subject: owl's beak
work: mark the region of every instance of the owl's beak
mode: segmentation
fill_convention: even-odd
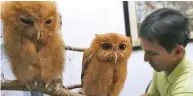
[[[38,32],[37,35],[37,40],[41,39],[40,38],[40,32]]]
[[[115,59],[114,63],[118,62],[117,61],[117,55],[115,51],[114,53]]]

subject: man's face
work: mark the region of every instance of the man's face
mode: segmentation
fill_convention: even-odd
[[[153,67],[155,71],[159,72],[162,71],[166,71],[170,70],[173,65],[173,63],[174,63],[176,59],[175,58],[175,54],[174,56],[173,52],[169,53],[161,46],[156,42],[150,42],[146,40],[142,39],[140,39],[140,41],[141,45],[145,52],[144,56],[144,60],[145,62],[149,62],[149,64]]]

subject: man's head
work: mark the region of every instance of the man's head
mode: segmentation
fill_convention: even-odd
[[[177,11],[172,9],[164,8],[163,8],[154,12],[147,16],[143,22],[142,22],[139,34],[141,45],[145,52],[144,60],[149,62],[154,69],[159,72],[160,71],[172,71],[172,70],[175,65],[175,63],[179,63],[179,61],[182,57],[184,53],[184,49],[186,46],[190,37],[190,33],[188,27],[188,21],[187,17],[186,17]]]

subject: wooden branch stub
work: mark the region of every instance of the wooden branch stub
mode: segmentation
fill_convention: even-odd
[[[66,50],[77,51],[83,52],[87,49],[85,48],[79,48],[68,46],[65,47]]]
[[[78,88],[82,88],[82,84],[76,84],[68,86],[67,85],[67,89],[71,90],[72,89]]]
[[[55,88],[52,88],[50,87],[46,89],[44,85],[42,84],[37,85],[39,86],[32,85],[28,86],[30,89],[27,88],[24,82],[17,80],[1,80],[1,90],[16,90],[20,91],[18,90],[23,91],[35,91],[44,93],[49,95],[58,96],[85,96],[81,94],[80,94],[67,90],[67,88],[73,88],[73,86],[72,86],[65,88],[61,86],[56,93]],[[78,85],[74,86],[74,87],[78,87],[76,86]]]

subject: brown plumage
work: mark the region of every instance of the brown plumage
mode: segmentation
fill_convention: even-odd
[[[96,36],[91,45],[84,53],[83,56],[83,64],[81,78],[83,86],[83,90],[82,88],[83,93],[87,95],[88,96],[119,96],[120,93],[122,89],[123,88],[127,73],[127,61],[131,53],[131,47],[130,38],[126,36],[115,33],[107,33],[109,34],[104,34],[96,35]]]
[[[62,75],[64,64],[64,43],[61,37],[60,32],[60,16],[57,10],[55,2],[45,2],[35,1],[29,2],[25,1],[21,2],[17,1],[12,2],[8,1],[7,2],[3,2],[2,7],[2,11],[1,16],[3,23],[3,36],[5,51],[9,58],[13,73],[16,77],[16,79],[25,81],[32,80],[43,80],[47,84],[49,84],[56,81],[57,82],[62,80]]]

